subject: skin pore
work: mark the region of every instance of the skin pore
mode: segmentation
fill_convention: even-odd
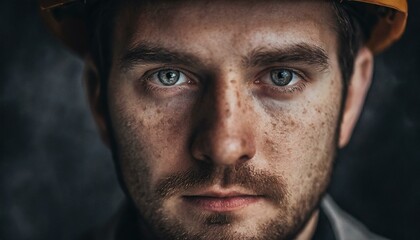
[[[116,22],[112,64],[108,81],[107,96],[110,128],[105,123],[106,116],[99,110],[101,92],[99,79],[88,79],[89,96],[97,123],[106,142],[111,134],[116,145],[113,150],[127,191],[150,228],[161,239],[310,239],[316,226],[318,204],[329,182],[334,156],[338,143],[343,146],[347,142],[359,113],[369,82],[372,60],[368,51],[361,51],[354,77],[363,76],[350,87],[341,123],[342,82],[337,57],[337,36],[333,29],[334,19],[330,4],[323,1],[254,1],[218,1],[144,1],[137,6],[122,6]]]

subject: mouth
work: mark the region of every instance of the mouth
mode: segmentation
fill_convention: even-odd
[[[188,204],[201,210],[213,212],[229,212],[236,211],[263,200],[264,196],[231,191],[232,192],[206,192],[194,195],[185,195],[181,198]]]

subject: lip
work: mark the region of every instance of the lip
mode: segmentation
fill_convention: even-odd
[[[263,196],[259,195],[252,194],[233,191],[224,192],[218,191],[210,191],[197,194],[183,196],[183,200],[188,204],[206,211],[217,212],[230,212],[239,210],[257,202],[262,200]]]

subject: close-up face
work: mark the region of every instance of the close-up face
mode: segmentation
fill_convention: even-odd
[[[342,111],[343,86],[338,59],[338,47],[334,13],[330,3],[322,1],[201,1],[154,1],[136,6],[123,6],[116,19],[110,74],[107,83],[107,97],[110,127],[103,134],[113,137],[113,150],[125,187],[140,213],[153,231],[161,237],[188,239],[227,239],[292,238],[315,223],[319,201],[327,187],[338,143]]]

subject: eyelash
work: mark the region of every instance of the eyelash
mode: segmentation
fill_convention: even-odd
[[[279,94],[286,95],[293,94],[297,92],[303,92],[307,85],[307,82],[300,81],[300,82],[292,86],[288,87],[271,86],[269,85],[263,87],[271,93],[275,95],[281,93]]]
[[[263,71],[263,72],[257,75],[257,80],[254,81],[255,84],[263,86],[263,87],[271,93],[276,95],[281,94],[285,95],[292,94],[298,92],[302,92],[306,87],[309,82],[310,82],[308,77],[301,71],[294,69],[286,67],[273,67]],[[264,76],[271,73],[271,71],[278,70],[282,69],[290,71],[298,77],[301,79],[295,84],[291,86],[278,86],[262,83],[264,82],[260,79]]]
[[[186,87],[183,85],[195,85],[197,82],[191,75],[188,71],[176,67],[170,66],[164,66],[162,67],[157,68],[147,71],[140,79],[142,84],[146,92],[150,93],[153,92],[163,92],[180,90]],[[188,78],[188,83],[186,84],[171,86],[161,86],[157,84],[152,83],[152,78],[160,71],[167,70],[165,69],[169,69],[173,70],[178,71],[183,74]]]
[[[253,83],[262,87],[269,93],[273,95],[291,95],[297,92],[303,92],[309,82],[310,82],[307,76],[303,72],[298,70],[285,67],[273,67],[268,69],[257,75],[257,79],[253,81]],[[141,79],[142,84],[145,91],[149,93],[167,93],[168,91],[175,92],[183,89],[187,86],[195,85],[199,82],[190,76],[192,75],[188,71],[176,67],[168,66],[163,66],[146,72]],[[152,78],[156,73],[166,69],[170,69],[178,71],[185,75],[189,80],[189,83],[180,85],[167,87],[161,86],[157,84],[152,83]],[[274,70],[279,70],[277,69],[282,69],[290,71],[295,75],[301,79],[298,82],[291,86],[278,86],[267,84],[261,81],[261,77],[267,74]]]

